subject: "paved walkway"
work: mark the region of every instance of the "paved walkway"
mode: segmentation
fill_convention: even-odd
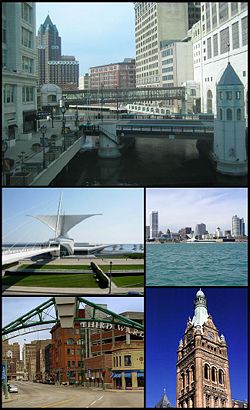
[[[113,265],[140,265],[144,264],[144,259],[129,259],[123,258],[119,259],[113,258],[112,257],[108,258],[95,257],[93,258],[69,258],[71,259],[63,258],[60,259],[58,258],[51,260],[46,261],[46,266],[55,265],[87,265],[89,266],[91,262],[102,265],[109,264],[110,264],[111,261]],[[34,261],[26,260],[21,262],[20,261],[20,265],[25,264],[34,264]],[[40,265],[44,265],[44,261],[42,261]],[[39,261],[35,262],[38,266],[39,262]]]
[[[3,295],[42,295],[80,295],[84,296],[93,295],[109,295],[109,289],[89,288],[62,288],[40,287],[13,286],[9,287],[3,286]],[[135,288],[129,287],[131,288],[125,288],[117,287],[112,283],[111,295],[125,295],[129,292],[134,292],[144,293],[144,287]]]

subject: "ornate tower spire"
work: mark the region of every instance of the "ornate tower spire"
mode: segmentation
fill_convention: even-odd
[[[220,336],[213,322],[211,315],[208,314],[206,298],[201,288],[196,294],[194,305],[194,315],[192,321],[188,320],[186,327],[183,341],[180,340],[177,351],[177,382],[176,393],[177,397],[176,408],[218,408],[222,407],[231,408],[232,406],[227,349],[227,344],[223,335]]]

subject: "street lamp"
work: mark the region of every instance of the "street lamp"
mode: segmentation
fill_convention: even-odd
[[[46,167],[45,156],[45,136],[47,129],[46,125],[45,124],[41,126],[40,130],[42,134],[42,138],[43,152],[43,169],[47,168]]]
[[[65,152],[66,148],[65,133],[65,118],[64,116],[66,111],[66,107],[63,105],[61,108],[62,116],[63,114],[62,124],[63,140],[63,149]]]
[[[110,279],[109,288],[109,294],[111,294],[111,290],[112,276],[112,261],[110,261],[110,271],[109,275]]]

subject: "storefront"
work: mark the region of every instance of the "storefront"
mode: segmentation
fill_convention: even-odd
[[[29,111],[23,112],[23,133],[28,133],[34,131],[35,133],[37,129],[36,122],[36,117],[37,115],[36,110],[31,110],[33,111]]]

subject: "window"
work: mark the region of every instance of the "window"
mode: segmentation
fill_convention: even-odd
[[[217,27],[217,3],[212,3],[212,21],[213,29]]]
[[[239,100],[241,99],[241,91],[236,91],[236,99]]]
[[[214,56],[217,56],[218,54],[218,34],[215,34],[213,37],[213,42]]]
[[[215,383],[216,379],[216,370],[213,366],[212,368],[211,375],[212,381],[214,381]]]
[[[33,73],[34,71],[34,60],[31,59],[24,56],[22,58],[22,69],[24,72]]]
[[[75,366],[75,361],[72,361],[72,366]]]
[[[219,371],[219,384],[223,384],[224,383],[223,376],[223,372],[220,368]]]
[[[14,103],[14,96],[15,86],[13,85],[5,85],[4,90],[4,103]]]
[[[67,349],[67,355],[70,355],[70,349]]]
[[[70,361],[67,361],[67,366],[70,367]]]
[[[219,114],[219,119],[222,120],[223,120],[223,111],[220,107]]]
[[[121,367],[122,366],[121,361],[121,356],[119,356],[119,366]]]
[[[220,54],[226,53],[227,52],[230,50],[229,35],[229,28],[226,28],[220,32]]]
[[[116,367],[116,360],[115,359],[117,358],[113,357],[113,366]]]
[[[22,27],[22,39],[21,44],[26,47],[31,48],[32,48],[32,32],[31,32],[28,30]]]
[[[225,2],[221,2],[220,4],[219,2],[219,20],[220,24],[224,22],[228,19],[228,7],[229,3]]]
[[[24,20],[30,24],[32,24],[32,7],[26,3],[21,3],[22,7],[22,19]]]
[[[226,94],[226,99],[228,100],[232,100],[232,91],[227,91]]]
[[[204,378],[208,380],[209,378],[209,368],[208,364],[205,364],[204,369]]]
[[[207,39],[207,57],[209,60],[212,56],[212,50],[211,37]]]
[[[3,26],[2,24],[2,43],[6,44],[6,40],[7,26],[6,19],[3,19],[2,22]]]
[[[124,358],[124,366],[132,366],[131,355],[125,355]]]
[[[239,107],[237,110],[237,121],[240,121],[241,119],[241,110]]]
[[[232,25],[232,48],[234,49],[239,48],[239,26],[238,22],[237,22]]]
[[[226,119],[230,121],[232,120],[232,109],[228,108],[227,110],[227,114]]]
[[[236,2],[232,2],[231,5],[231,16],[235,15],[238,11],[238,3]]]
[[[74,339],[70,338],[68,339],[67,340],[67,344],[69,345],[73,345],[74,343]]]
[[[247,39],[248,34],[247,25],[247,17],[246,17],[241,20],[242,28],[242,46],[244,46],[248,44]]]

